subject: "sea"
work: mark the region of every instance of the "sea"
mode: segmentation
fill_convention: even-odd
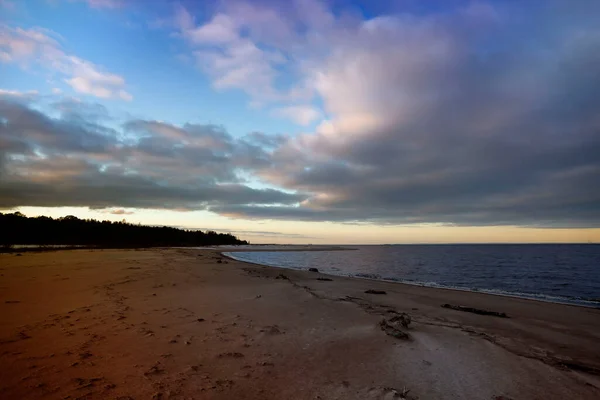
[[[473,291],[553,302],[600,308],[600,244],[478,244],[474,245],[387,245],[353,246],[348,250],[322,251],[285,251],[231,252],[225,253],[238,260],[282,268],[299,269],[318,268],[321,273],[406,283],[415,285]]]

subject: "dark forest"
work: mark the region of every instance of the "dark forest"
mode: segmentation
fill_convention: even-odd
[[[0,245],[6,248],[16,245],[80,245],[106,247],[137,247],[234,245],[247,244],[247,241],[241,240],[229,233],[219,233],[212,231],[186,230],[164,226],[163,227],[138,225],[125,222],[100,221],[91,219],[80,219],[74,216],[68,216],[56,219],[44,216],[34,217],[27,217],[20,212],[8,214],[0,214]]]

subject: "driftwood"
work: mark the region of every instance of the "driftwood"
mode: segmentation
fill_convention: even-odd
[[[382,290],[378,290],[368,289],[370,290],[366,290],[364,293],[370,294],[374,294],[383,295],[387,294],[387,292]]]
[[[507,314],[506,313],[486,310],[469,307],[455,305],[447,304],[447,303],[442,305],[442,307],[451,309],[459,311],[475,313],[475,314],[484,315],[494,316],[504,318],[509,318]]]
[[[407,313],[403,313],[390,318],[381,320],[379,324],[380,327],[386,334],[396,338],[406,340],[410,339],[409,333],[404,332],[401,328],[407,329],[411,322],[411,318]]]

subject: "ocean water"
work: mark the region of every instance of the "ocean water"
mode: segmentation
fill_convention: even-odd
[[[231,252],[226,254],[237,259],[265,265],[296,269],[318,268],[322,273],[402,282],[412,284],[475,291],[587,306],[600,307],[600,244],[540,244],[536,245],[408,245],[356,246],[356,250],[338,251],[289,251]]]

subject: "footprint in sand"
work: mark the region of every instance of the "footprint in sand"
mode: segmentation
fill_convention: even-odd
[[[227,353],[222,353],[217,356],[217,358],[232,358],[237,359],[246,357],[244,355],[244,354],[237,352],[225,352]]]
[[[259,366],[268,367],[274,367],[274,363],[270,362],[260,362],[256,364]]]
[[[74,380],[77,385],[77,389],[81,389],[95,386],[97,382],[104,380],[104,377],[94,377],[92,378],[75,378]]]
[[[276,335],[285,334],[285,331],[277,325],[274,325],[270,326],[266,326],[263,328],[258,331],[260,332],[269,335]]]
[[[397,389],[389,387],[378,388],[373,388],[369,389],[366,399],[381,400],[409,400],[414,398],[409,395],[410,390],[406,388],[401,389]]]
[[[137,331],[144,336],[149,337],[151,337],[155,335],[155,333],[151,330],[145,328],[141,328]]]
[[[165,370],[161,364],[159,360],[145,372],[144,371],[144,376],[147,377],[151,377],[157,375],[164,374]]]

